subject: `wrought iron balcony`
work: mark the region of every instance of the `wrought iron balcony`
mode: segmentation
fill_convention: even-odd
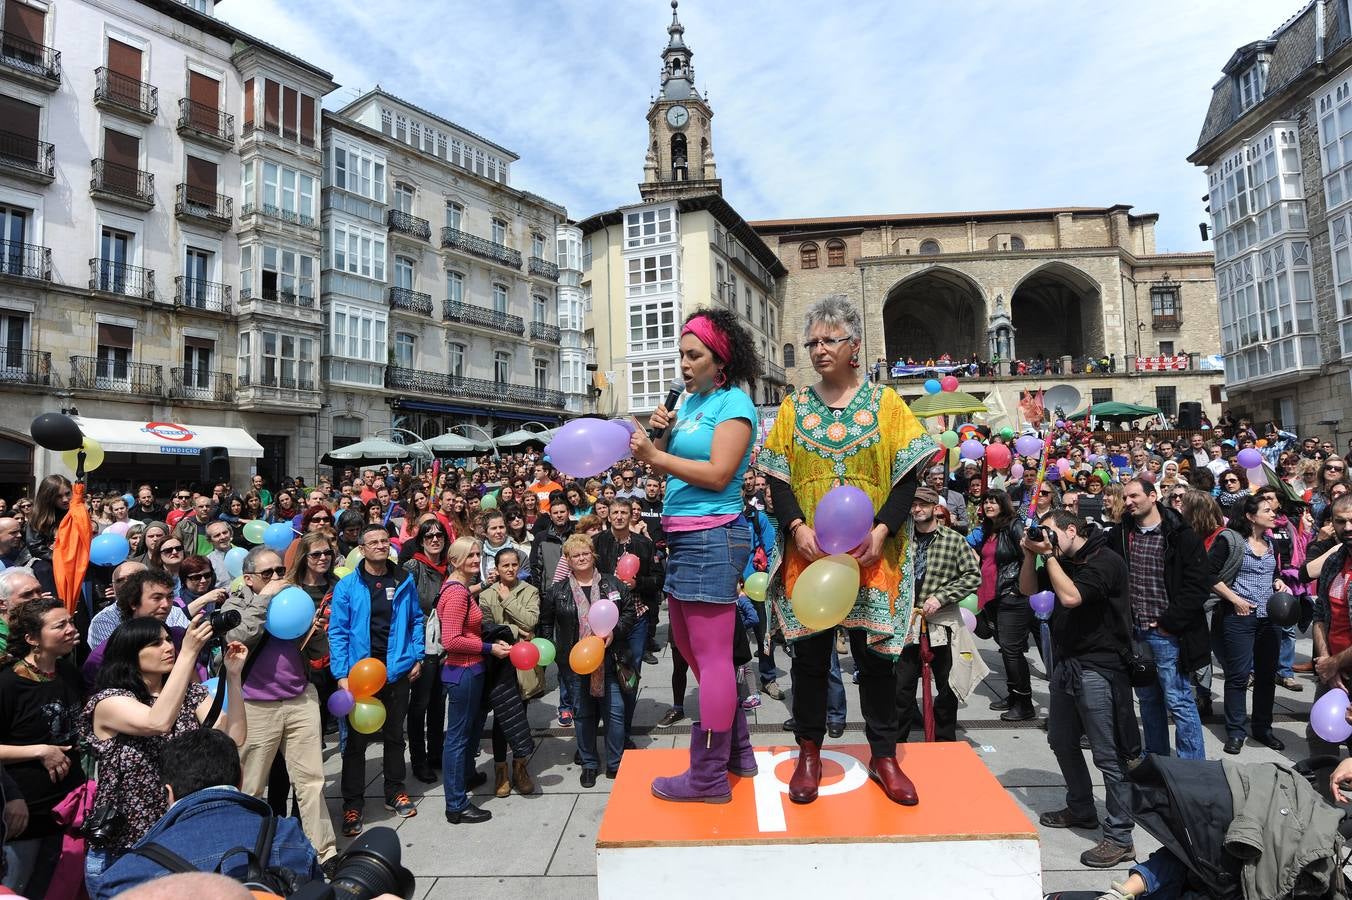
[[[164,385],[161,366],[122,361],[114,358],[85,356],[72,356],[70,388],[74,390],[88,390],[145,397],[164,397]]]
[[[315,307],[315,300],[312,296],[265,286],[257,296],[250,288],[243,288],[240,292],[241,302],[260,299],[266,301],[275,302],[306,309]]]
[[[767,360],[765,363],[765,376],[767,380],[775,383],[786,384],[786,377],[785,368],[776,362]]]
[[[46,247],[18,242],[0,240],[0,277],[51,281],[51,250]]]
[[[54,148],[53,144],[6,131],[0,131],[0,170],[24,179],[48,185],[54,181]]]
[[[523,336],[525,332],[525,323],[521,317],[498,312],[495,310],[456,301],[447,300],[444,305],[444,320],[456,322],[492,330]]]
[[[558,281],[559,275],[559,267],[554,263],[539,257],[531,256],[528,262],[528,271],[530,275],[540,276],[553,281]]]
[[[187,367],[175,367],[170,369],[171,380],[170,387],[170,397],[177,399],[228,403],[235,400],[233,376],[227,372],[208,371]]]
[[[232,146],[234,142],[234,117],[214,107],[182,97],[179,102],[179,113],[177,129],[181,136],[198,138],[217,145]]]
[[[561,333],[559,327],[548,323],[533,321],[530,326],[530,337],[534,340],[539,340],[554,344],[559,344]]]
[[[246,217],[254,215],[261,215],[308,228],[313,228],[317,227],[313,216],[286,210],[270,205],[243,204],[241,208],[241,216]]]
[[[90,271],[89,290],[131,297],[152,301],[155,299],[154,270],[93,257],[90,261]]]
[[[176,186],[175,201],[175,215],[181,219],[189,219],[219,230],[229,230],[233,221],[233,199],[215,192],[181,183]]]
[[[433,309],[432,297],[428,294],[398,287],[390,287],[388,300],[390,308],[430,316]]]
[[[91,162],[93,172],[90,185],[91,194],[97,197],[124,203],[145,210],[154,208],[154,174],[100,159],[96,159]]]
[[[481,379],[452,376],[448,376],[450,393],[467,398],[498,403],[523,404],[529,406],[562,409],[564,404],[564,394],[558,391]]]
[[[1152,327],[1156,330],[1177,330],[1181,328],[1181,315],[1152,315]]]
[[[178,307],[217,313],[230,313],[233,290],[230,285],[218,283],[182,276],[175,276],[175,294],[174,303]]]
[[[408,391],[447,397],[452,391],[452,377],[448,375],[394,366],[386,366],[385,385],[390,389]]]
[[[10,73],[46,90],[56,90],[61,82],[61,54],[57,50],[31,41],[15,33],[5,31],[0,33],[0,66]]]
[[[0,348],[0,385],[9,384],[20,384],[40,386],[55,386],[58,380],[51,367],[51,353],[47,351],[38,351],[9,348]]]
[[[105,67],[95,69],[96,85],[94,99],[95,105],[144,121],[152,121],[158,113],[158,89],[151,85],[115,72]]]
[[[390,230],[424,240],[431,240],[431,229],[429,221],[424,219],[396,209],[390,209],[387,214],[387,225]]]
[[[520,252],[506,246],[446,225],[441,231],[441,246],[489,260],[514,269],[520,269],[522,264],[522,256]]]

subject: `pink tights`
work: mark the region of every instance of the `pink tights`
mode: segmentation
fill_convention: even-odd
[[[681,601],[668,596],[670,629],[677,648],[688,663],[700,687],[700,714],[702,727],[711,732],[725,732],[731,728],[737,702],[736,684],[732,659],[732,639],[735,625],[736,605],[732,603],[723,604]]]

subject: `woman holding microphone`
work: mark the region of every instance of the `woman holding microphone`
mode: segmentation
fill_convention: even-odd
[[[731,795],[728,772],[750,778],[757,772],[745,716],[738,703],[732,655],[738,581],[751,552],[751,529],[742,514],[741,479],[749,464],[757,411],[751,398],[738,384],[753,388],[762,367],[752,339],[733,314],[723,309],[699,310],[687,319],[680,334],[680,366],[686,394],[678,414],[659,406],[649,421],[659,435],[654,443],[641,427],[635,429],[630,444],[634,457],[668,478],[662,521],[669,552],[664,589],[668,599],[672,638],[700,684],[701,721],[692,722],[689,770],[682,775],[655,779],[651,792],[660,799],[681,802],[729,802]]]

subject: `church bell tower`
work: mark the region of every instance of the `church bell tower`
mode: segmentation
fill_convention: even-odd
[[[640,187],[642,198],[653,201],[723,193],[721,183],[717,176],[712,145],[712,109],[696,89],[692,61],[693,53],[684,41],[684,26],[680,23],[677,12],[678,0],[672,0],[673,18],[668,30],[669,41],[661,55],[663,62],[660,91],[651,104],[648,116],[648,145],[644,166],[644,180]]]

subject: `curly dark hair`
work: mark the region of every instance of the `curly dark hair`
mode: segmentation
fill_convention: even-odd
[[[708,319],[728,337],[732,351],[730,360],[724,360],[725,370],[729,385],[745,383],[749,392],[754,393],[756,382],[763,372],[763,364],[756,351],[754,339],[733,312],[720,308],[698,308],[684,322],[702,316]]]

